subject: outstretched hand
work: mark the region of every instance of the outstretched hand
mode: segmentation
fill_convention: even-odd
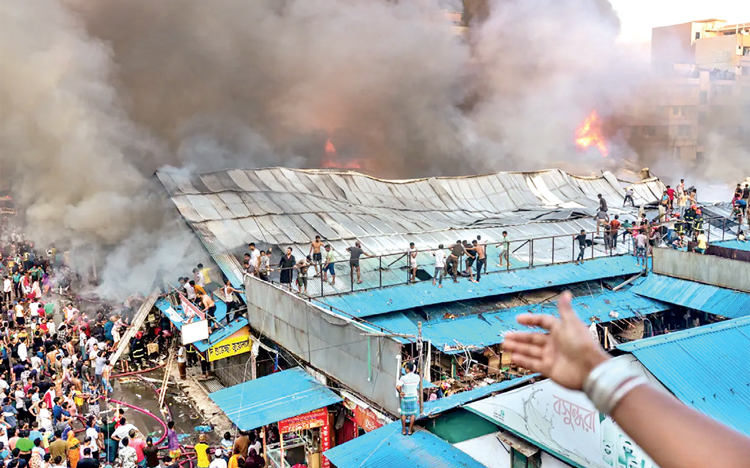
[[[512,361],[522,367],[543,374],[562,386],[581,391],[584,380],[595,366],[609,359],[608,354],[592,338],[587,328],[574,312],[571,303],[572,294],[566,290],[558,301],[559,319],[551,315],[531,314],[524,314],[517,317],[518,323],[531,327],[539,327],[545,329],[548,333],[536,332],[516,332],[505,334],[503,349],[512,353]]]

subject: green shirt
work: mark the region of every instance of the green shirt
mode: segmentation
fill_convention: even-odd
[[[49,302],[44,305],[45,315],[49,317],[50,316],[54,315],[54,304],[50,302]]]

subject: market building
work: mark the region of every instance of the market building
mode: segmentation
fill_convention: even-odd
[[[574,291],[576,311],[603,345],[614,352],[621,343],[745,315],[741,300],[750,294],[732,289],[732,284],[710,285],[726,294],[737,294],[737,309],[700,306],[665,297],[650,283],[668,275],[668,252],[654,254],[652,273],[635,264],[629,240],[608,250],[596,232],[597,193],[609,202],[609,215],[633,222],[639,205],[649,213],[665,187],[657,178],[625,183],[606,173],[599,177],[577,177],[555,170],[531,173],[502,173],[472,177],[386,181],[351,172],[275,169],[233,170],[195,176],[160,170],[157,175],[174,204],[232,286],[243,289],[244,317],[197,343],[198,351],[228,356],[213,361],[212,399],[241,430],[263,427],[288,428],[300,422],[297,441],[284,449],[293,461],[302,456],[323,466],[354,467],[353,453],[389,438],[399,413],[395,388],[403,363],[423,361],[424,410],[419,424],[428,432],[409,440],[407,447],[437,453],[464,466],[505,466],[522,456],[547,460],[543,466],[605,466],[572,457],[493,416],[469,410],[473,406],[517,391],[521,396],[552,384],[513,365],[512,356],[502,350],[503,333],[518,329],[514,317],[525,312],[554,313],[554,300],[564,288]],[[288,247],[297,260],[310,254],[310,242],[317,235],[332,246],[337,282],[332,285],[308,270],[307,294],[300,294],[279,283],[278,271],[267,282],[243,273],[242,258],[250,243],[272,255],[273,266]],[[442,288],[431,285],[435,248],[477,238],[486,245],[488,270],[477,284],[462,276],[458,285],[447,277]],[[360,258],[361,284],[350,269],[347,248],[359,240],[370,257]],[[714,240],[733,237],[737,227],[715,220],[705,226]],[[178,298],[157,304],[175,323],[186,317]],[[417,282],[409,285],[410,266],[405,255],[411,241],[417,245]],[[508,231],[511,260],[502,268],[497,266],[502,231]],[[573,239],[581,230],[588,232],[583,264],[574,263],[579,250]],[[314,405],[300,404],[295,395],[308,391],[328,395]],[[625,186],[634,189],[636,208],[622,208]],[[294,375],[299,384],[271,382],[281,375]],[[274,391],[272,404],[264,400],[260,387]],[[217,319],[227,310],[217,294]],[[381,466],[375,456],[360,466]],[[470,435],[457,427],[483,427]],[[272,447],[279,456],[275,466],[281,466],[281,445]],[[269,406],[279,409],[275,415],[263,416]],[[566,401],[586,406],[568,394]],[[411,456],[412,449],[392,456]],[[705,288],[698,278],[687,281]],[[519,447],[514,456],[507,447]]]

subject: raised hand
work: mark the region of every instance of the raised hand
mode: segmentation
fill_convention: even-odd
[[[609,358],[608,354],[593,340],[586,326],[574,313],[571,303],[572,294],[566,290],[558,301],[559,319],[551,315],[531,314],[524,314],[517,317],[518,323],[531,327],[540,327],[548,332],[513,332],[505,335],[503,349],[512,353],[512,361],[522,367],[543,374],[562,386],[576,390],[581,390],[584,381],[592,369]]]

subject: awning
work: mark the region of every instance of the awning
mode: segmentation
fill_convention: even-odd
[[[244,315],[227,325],[224,325],[211,334],[208,340],[204,340],[193,343],[196,349],[202,353],[212,346],[227,338],[248,325],[247,319]],[[166,299],[159,299],[155,305],[160,311],[162,311],[177,329],[181,331],[185,317],[180,305],[175,310]],[[216,319],[223,322],[226,315],[226,304],[218,299],[214,299],[217,309],[215,315]]]
[[[372,468],[395,467],[424,468],[486,468],[482,464],[452,445],[427,431],[419,429],[412,436],[405,436],[401,434],[401,422],[395,422],[366,434],[327,451],[323,454],[338,468]]]
[[[688,308],[729,318],[737,318],[750,315],[750,293],[743,292],[735,290],[657,274],[650,274],[645,278],[639,280],[630,291],[638,295],[661,301],[667,303],[679,305]]]
[[[209,396],[240,430],[247,431],[322,408],[343,401],[340,397],[309,375],[301,368],[294,368],[249,381],[209,394]]]

